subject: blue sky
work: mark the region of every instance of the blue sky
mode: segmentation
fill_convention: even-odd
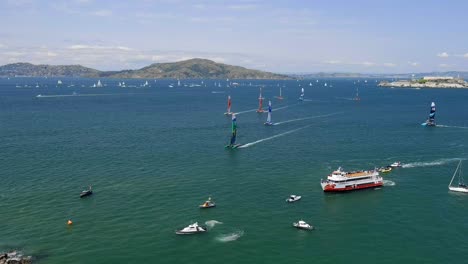
[[[176,61],[197,57],[210,59],[219,62],[275,72],[314,72],[325,71],[381,73],[468,70],[468,15],[468,1],[380,1],[376,0],[346,1],[278,1],[246,0],[232,1],[210,0],[203,1],[181,0],[135,0],[131,1],[85,0],[42,0],[2,0],[0,4],[0,64],[19,62],[29,62],[37,64],[78,64],[103,70],[114,70],[143,67],[152,63]]]

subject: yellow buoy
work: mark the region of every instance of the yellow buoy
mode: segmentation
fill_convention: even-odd
[[[70,220],[68,220],[67,225],[72,225],[74,223]]]

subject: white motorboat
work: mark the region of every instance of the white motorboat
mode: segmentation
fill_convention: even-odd
[[[395,162],[390,165],[392,167],[402,167],[402,165],[400,161],[396,162]]]
[[[293,226],[299,229],[310,230],[314,229],[315,228],[311,225],[302,220],[297,221],[299,222],[293,223]]]
[[[301,199],[303,197],[296,195],[289,195],[291,196],[287,199],[285,200],[290,203],[295,202]]]
[[[181,235],[195,234],[199,233],[203,233],[207,231],[207,230],[205,227],[199,226],[197,222],[194,223],[180,230],[178,230],[177,229],[176,234]]]

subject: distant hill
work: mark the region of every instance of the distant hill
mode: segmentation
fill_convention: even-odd
[[[61,66],[41,65],[35,65],[27,63],[17,63],[0,66],[0,76],[29,76],[33,77],[46,76],[83,77],[131,78],[175,78],[185,79],[187,78],[222,79],[226,78],[233,79],[290,79],[290,76],[248,69],[243,67],[224,64],[204,59],[189,59],[191,60],[169,63],[156,63],[140,69],[134,70],[110,71],[100,71],[78,65],[65,65]]]
[[[40,77],[62,76],[77,77],[98,77],[100,72],[100,71],[78,65],[36,65],[28,63],[16,63],[12,64],[8,64],[0,67],[0,76],[17,76]]]

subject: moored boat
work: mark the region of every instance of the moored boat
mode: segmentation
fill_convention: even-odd
[[[92,193],[93,195],[92,188],[90,185],[88,190],[83,190],[80,194],[80,198],[86,197],[92,195]]]
[[[321,180],[321,185],[324,192],[332,192],[349,191],[370,188],[379,187],[383,186],[383,179],[377,170],[344,172],[340,166],[339,168],[328,175],[326,180]]]

